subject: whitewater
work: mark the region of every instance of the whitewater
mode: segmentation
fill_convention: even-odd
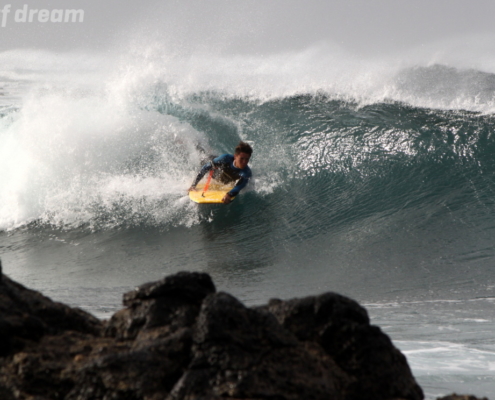
[[[83,52],[58,53],[39,50],[11,50],[0,54],[0,254],[6,275],[53,298],[107,319],[121,307],[121,294],[138,285],[183,270],[207,271],[219,287],[253,306],[274,297],[291,298],[333,291],[355,298],[368,309],[373,323],[380,326],[404,353],[428,399],[454,392],[495,396],[494,288],[495,170],[495,63],[480,55],[468,64],[465,58],[419,50],[414,57],[357,58],[325,43],[304,50],[270,55],[228,55],[213,52],[175,53],[155,43],[107,53]],[[230,206],[196,205],[188,200],[187,191],[199,168],[204,149],[211,154],[230,153],[240,140],[249,141],[255,149],[250,163],[255,179]]]

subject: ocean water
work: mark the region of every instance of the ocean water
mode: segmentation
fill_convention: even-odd
[[[316,47],[302,52],[266,56],[178,55],[159,48],[131,49],[114,54],[63,53],[27,50],[0,52],[0,254],[6,275],[53,298],[107,319],[121,307],[122,294],[138,285],[184,269],[210,273],[219,289],[230,292],[248,305],[261,304],[274,297],[285,299],[333,291],[355,298],[368,309],[373,323],[381,326],[406,356],[428,400],[454,391],[495,398],[495,136],[495,65],[473,68],[451,60],[440,62],[384,60],[358,60],[327,47]],[[213,155],[232,151],[239,140],[249,141],[254,149],[251,165],[255,179],[231,205],[196,205],[188,200],[187,189],[196,175],[204,151]]]

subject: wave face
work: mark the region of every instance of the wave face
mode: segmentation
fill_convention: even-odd
[[[444,293],[480,290],[478,294],[491,293],[494,275],[491,269],[495,253],[493,242],[495,174],[495,139],[493,135],[495,121],[494,116],[466,111],[449,111],[415,107],[394,101],[365,105],[334,99],[326,94],[293,96],[262,102],[221,98],[216,94],[204,94],[190,99],[189,109],[167,109],[169,113],[186,121],[201,132],[216,132],[214,142],[222,144],[221,151],[231,149],[240,136],[255,143],[253,166],[256,177],[255,191],[243,195],[235,209],[240,217],[231,233],[238,244],[247,243],[247,254],[235,254],[240,264],[250,261],[254,252],[262,253],[267,264],[283,261],[296,280],[307,280],[307,271],[297,271],[300,265],[311,262],[311,271],[317,272],[311,285],[317,286],[323,270],[332,269],[332,277],[355,295],[357,279],[359,290],[389,295],[426,289],[437,296]],[[216,254],[213,259],[231,258]],[[222,219],[233,217],[219,212]]]

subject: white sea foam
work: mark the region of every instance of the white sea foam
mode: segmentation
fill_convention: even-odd
[[[83,52],[59,53],[37,50],[19,50],[0,53],[0,77],[18,81],[55,78],[71,87],[77,82],[96,82],[101,86],[108,86],[111,80],[114,86],[120,86],[120,92],[137,96],[145,94],[149,86],[160,81],[166,83],[169,96],[182,96],[203,91],[219,91],[228,96],[241,96],[261,100],[286,97],[304,93],[323,92],[333,97],[363,104],[387,101],[402,101],[415,106],[445,109],[462,109],[485,112],[493,112],[495,89],[489,75],[495,73],[495,58],[488,56],[493,37],[483,36],[460,38],[434,43],[397,54],[389,54],[378,57],[358,57],[331,43],[319,43],[302,50],[265,55],[225,53],[213,48],[203,48],[187,51],[171,43],[165,44],[158,39],[150,42],[147,36],[137,35],[128,45],[104,54]],[[439,71],[433,66],[446,66]]]
[[[134,88],[110,78],[103,87],[99,82],[86,82],[79,76],[71,83],[65,75],[62,83],[46,75],[38,81],[33,82],[28,92],[23,94],[21,109],[3,118],[0,134],[0,171],[3,189],[0,198],[0,229],[10,229],[40,218],[49,222],[66,225],[88,223],[100,210],[123,206],[137,212],[144,200],[149,206],[146,211],[151,213],[150,217],[160,220],[163,201],[174,201],[185,196],[184,188],[199,160],[193,149],[199,138],[194,129],[172,117],[143,110],[135,104],[134,96],[128,92]]]
[[[448,376],[460,373],[473,376],[484,375],[491,375],[495,381],[495,349],[479,349],[472,345],[461,344],[457,343],[436,341],[423,341],[419,342],[399,341],[393,342],[400,348],[407,357],[412,366],[416,376],[422,376],[431,374]]]
[[[469,390],[476,392],[479,395],[490,395],[495,387],[495,347],[478,348],[473,344],[466,344],[438,341],[393,341],[406,357],[415,377],[423,387],[427,399],[433,399],[452,392],[461,381],[464,386],[473,387]]]

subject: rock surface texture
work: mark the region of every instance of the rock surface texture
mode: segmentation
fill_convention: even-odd
[[[142,286],[124,295],[125,308],[116,313],[108,322],[99,320],[84,312],[55,302],[3,276],[0,282],[0,400],[53,400],[194,400],[233,399],[308,400],[314,399],[351,400],[422,400],[424,395],[412,375],[406,359],[378,327],[370,325],[366,310],[354,301],[333,293],[287,301],[272,300],[265,306],[249,308],[227,293],[217,292],[208,274],[182,272]]]

